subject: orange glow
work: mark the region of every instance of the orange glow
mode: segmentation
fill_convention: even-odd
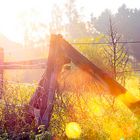
[[[126,123],[128,124],[124,124],[122,127],[125,137],[129,137],[133,135],[134,131],[134,124],[130,123]]]
[[[102,116],[104,112],[102,105],[99,104],[99,101],[98,101],[94,99],[90,99],[88,103],[87,104],[87,105],[89,109],[89,115],[91,116],[95,115],[98,116]]]
[[[133,103],[137,101],[138,101],[138,97],[137,99],[132,93],[128,92],[126,93],[121,95],[117,98],[119,99],[124,103],[128,105],[131,103]]]

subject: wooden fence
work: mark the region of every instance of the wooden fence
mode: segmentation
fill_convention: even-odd
[[[0,48],[0,93],[2,96],[3,90],[3,81],[4,81],[3,77],[4,71],[5,69],[9,70],[16,69],[45,69],[46,67],[46,72],[45,70],[44,75],[40,81],[38,87],[32,97],[29,104],[35,108],[36,106],[36,101],[41,99],[39,96],[41,92],[42,92],[40,87],[44,87],[43,93],[41,98],[42,101],[41,106],[39,106],[40,109],[41,123],[46,125],[47,127],[50,120],[50,117],[53,106],[53,101],[55,93],[57,81],[58,76],[61,70],[63,65],[71,62],[72,61],[75,65],[89,74],[94,77],[106,86],[107,86],[109,90],[112,95],[117,96],[123,93],[126,93],[127,90],[122,86],[103,70],[99,68],[80,53],[70,44],[64,39],[59,35],[53,35],[51,36],[50,45],[48,59],[38,59],[22,61],[12,62],[5,62],[4,59],[4,50]]]

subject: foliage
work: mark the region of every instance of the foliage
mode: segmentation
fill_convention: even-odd
[[[30,116],[28,103],[31,96],[34,92],[37,85],[26,85],[18,83],[13,83],[5,82],[3,91],[4,95],[0,103],[0,133],[1,139],[20,139],[43,140],[45,139],[49,140],[51,136],[55,137],[52,139],[65,140],[70,140],[66,134],[66,126],[72,122],[75,122],[81,129],[81,136],[76,140],[117,140],[124,139],[128,140],[135,139],[139,138],[140,134],[140,126],[139,122],[140,118],[135,116],[122,102],[122,97],[118,98],[112,97],[109,93],[109,91],[104,84],[97,79],[91,76],[85,72],[79,69],[73,64],[69,69],[63,69],[58,81],[59,85],[58,91],[56,92],[52,116],[49,127],[47,131],[45,130],[44,126],[39,126],[36,131],[37,126],[33,116]],[[106,69],[107,65],[104,61],[103,50],[104,45],[90,45],[88,44],[83,46],[81,44],[74,47],[79,50],[93,62],[101,68]],[[131,75],[128,74],[126,80],[126,86],[128,90],[135,97],[140,98],[139,89],[139,78],[131,73]],[[95,38],[88,38],[78,39],[74,42],[97,42],[102,41],[104,36],[102,35]],[[129,104],[133,100],[130,96],[130,94],[125,94],[124,98]],[[35,134],[37,130],[39,134]]]
[[[18,84],[11,84],[5,83],[4,94],[2,101],[0,103],[1,108],[0,113],[1,123],[0,132],[1,139],[37,139],[43,140],[44,139],[49,139],[51,135],[56,136],[57,139],[66,140],[68,139],[65,133],[66,125],[71,122],[76,122],[81,128],[81,135],[79,140],[103,140],[101,139],[114,140],[124,138],[128,140],[136,139],[140,136],[139,118],[136,118],[132,112],[117,98],[115,98],[110,95],[105,93],[104,88],[101,92],[101,86],[99,82],[91,78],[82,71],[76,68],[72,68],[74,69],[68,72],[66,78],[62,73],[62,78],[59,82],[60,84],[60,88],[56,95],[54,104],[53,113],[48,131],[45,131],[44,126],[39,126],[39,134],[36,135],[34,131],[36,126],[34,121],[31,123],[29,123],[29,114],[27,114],[27,108],[23,105],[28,103],[30,97],[34,91],[36,86],[29,86]],[[137,78],[133,76],[128,78],[127,85],[128,88],[135,92],[138,90],[138,82]],[[65,86],[70,85],[71,90]],[[75,76],[75,73],[78,73],[78,76]],[[74,80],[78,78],[78,85],[76,80]],[[134,88],[130,87],[131,84]],[[71,79],[72,83],[69,83]],[[135,83],[133,86],[131,83]],[[82,82],[81,84],[80,79]],[[86,80],[83,79],[86,78]]]
[[[29,106],[27,104],[32,93],[33,93],[34,89],[33,87],[26,86],[18,84],[9,84],[6,82],[4,82],[3,95],[3,96],[0,103],[0,134],[3,140],[4,139],[20,139],[28,138],[30,134],[30,133],[36,126],[33,116],[31,116],[28,110],[29,110]]]
[[[54,134],[56,134],[63,139],[67,139],[65,134],[65,130],[66,124],[70,123],[71,122],[75,122],[79,124],[81,126],[82,130],[81,139],[88,140],[92,139],[91,140],[97,139],[102,140],[102,139],[119,140],[122,138],[129,139],[137,138],[139,134],[139,122],[138,124],[139,119],[136,117],[134,115],[120,100],[120,98],[116,98],[111,96],[112,95],[105,94],[105,90],[103,93],[101,90],[97,85],[100,84],[96,81],[85,81],[89,84],[87,85],[81,84],[79,89],[75,80],[75,79],[79,78],[82,82],[84,78],[85,77],[83,72],[78,71],[78,74],[81,75],[80,77],[70,76],[72,82],[73,80],[72,86],[69,78],[69,74],[67,74],[67,80],[65,81],[65,85],[69,84],[70,88],[74,87],[73,83],[78,88],[76,89],[75,87],[75,92],[69,91],[66,86],[67,91],[63,91],[58,93],[56,96],[54,109],[50,127],[50,131]],[[134,90],[139,88],[137,84],[137,87],[134,87]],[[93,85],[94,83],[94,87],[89,87],[89,85]],[[127,79],[132,80],[132,76]],[[130,100],[129,101],[131,102],[131,98],[129,98]],[[76,68],[74,71],[76,72]],[[130,87],[131,86],[129,86],[128,91]],[[87,88],[84,87],[87,86]],[[73,74],[75,73],[70,73]],[[87,91],[85,90],[88,89]],[[132,94],[133,95],[136,93]]]
[[[49,132],[45,131],[45,126],[43,125],[41,125],[38,127],[39,131],[40,132],[42,132],[40,134],[36,135],[35,140],[51,140],[51,134]]]

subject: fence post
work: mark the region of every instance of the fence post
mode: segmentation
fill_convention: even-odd
[[[0,100],[2,98],[3,90],[3,71],[4,71],[3,67],[0,67]],[[0,48],[0,65],[3,65],[4,63],[4,52],[3,48]]]

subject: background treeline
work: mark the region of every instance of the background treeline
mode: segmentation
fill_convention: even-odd
[[[85,18],[88,16],[83,14],[82,9],[82,7],[79,11],[76,4],[76,0],[70,0],[63,4],[63,6],[57,5],[55,4],[52,9],[52,16],[51,20],[46,23],[38,23],[26,22],[27,26],[26,27],[24,38],[25,38],[25,43],[24,45],[28,47],[35,46],[35,47],[40,46],[46,46],[46,42],[47,40],[48,42],[50,33],[58,33],[62,34],[69,39],[73,39],[88,37],[93,37],[93,38],[101,33],[106,35],[108,34],[109,24],[109,17],[111,17],[112,18],[112,22],[117,28],[118,33],[122,35],[122,40],[130,42],[131,41],[139,41],[140,39],[139,35],[140,25],[140,9],[136,9],[127,8],[127,6],[126,5],[122,5],[115,14],[114,13],[113,15],[109,9],[104,10],[98,17],[94,17],[94,13],[91,13],[90,18],[91,19]],[[130,47],[129,48],[129,52],[138,60],[136,61],[140,61],[139,50],[139,43],[135,43],[137,44],[125,44]],[[36,15],[35,11],[31,11],[32,15],[33,16],[37,16]],[[39,37],[35,35],[39,34],[37,33],[43,33]]]
[[[94,13],[91,12],[90,19],[85,18],[88,16],[82,13],[82,7],[80,11],[79,11],[76,4],[76,0],[68,0],[63,6],[58,5],[54,5],[52,9],[52,16],[51,20],[46,23],[29,21],[24,21],[25,28],[24,39],[24,43],[22,47],[18,47],[11,49],[9,44],[10,50],[5,52],[6,56],[5,55],[6,60],[11,60],[15,61],[16,60],[38,58],[42,58],[47,57],[48,48],[49,44],[49,38],[51,33],[61,34],[68,40],[72,42],[82,42],[82,43],[88,42],[92,43],[107,42],[112,42],[112,39],[105,39],[110,37],[110,18],[111,20],[111,26],[113,27],[113,31],[119,38],[118,42],[125,41],[127,42],[140,41],[139,31],[140,29],[140,9],[131,9],[126,7],[126,5],[122,5],[115,14],[112,14],[110,10],[107,9],[101,13],[98,17],[94,17]],[[139,48],[140,43],[124,43],[123,45],[126,49],[130,58],[132,58],[133,65],[140,62],[140,54],[139,56],[140,46]],[[30,11],[32,16],[37,16],[36,11]],[[21,74],[25,77],[30,71]],[[84,46],[84,43],[82,48],[87,48],[90,46]],[[99,49],[99,45],[93,45],[96,46],[96,49]],[[32,81],[32,78],[28,78],[28,81]],[[26,82],[27,78],[24,78],[23,81]],[[40,75],[40,70],[39,73],[34,75]],[[38,80],[39,76],[38,78],[33,80]],[[138,64],[137,68],[140,66]],[[102,39],[100,39],[101,37],[102,35]],[[30,72],[33,74],[34,72]],[[96,64],[96,58],[95,61]]]

